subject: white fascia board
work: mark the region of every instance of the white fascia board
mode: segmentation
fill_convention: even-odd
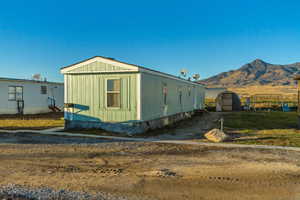
[[[138,73],[137,76],[136,80],[137,88],[137,110],[136,108],[137,116],[137,120],[142,120],[142,86],[141,73]]]
[[[202,86],[201,84],[195,83],[194,82],[179,78],[178,78],[174,76],[163,73],[150,70],[144,68],[140,68],[139,71],[144,73],[148,73],[154,75],[163,77],[179,81],[184,82],[189,84],[198,86]]]
[[[67,81],[68,80],[65,74],[64,76],[64,84],[65,82],[64,87],[64,103],[69,103],[68,100],[69,97],[67,96],[69,95],[68,92],[68,88],[69,84],[68,86]],[[68,107],[67,109],[64,105],[64,119],[67,120],[68,118]]]
[[[91,59],[90,59],[80,63],[74,65],[63,69],[61,69],[61,73],[64,74],[65,74],[71,71],[94,62],[100,62],[113,65],[116,66],[127,68],[129,70],[119,70],[122,71],[138,71],[138,67],[136,66],[131,65],[123,63],[113,60],[100,57],[96,57]],[[115,72],[119,72],[117,71],[112,71]],[[96,72],[91,72],[94,73],[98,73]],[[103,71],[98,71],[101,72]],[[79,71],[78,73],[80,73]],[[84,73],[86,73],[85,71]]]
[[[30,80],[28,79],[29,80],[23,79],[25,80],[19,79],[1,79],[0,77],[0,82],[8,82],[15,83],[17,82],[23,84],[42,84],[46,85],[44,84],[51,85],[62,85],[65,83],[57,82],[50,82]]]
[[[113,73],[119,73],[134,72],[138,72],[138,70],[114,70],[112,71],[92,71],[76,72],[71,72],[73,71],[69,72],[65,72],[64,74],[84,74],[99,73],[104,73],[102,74],[108,73],[106,74]]]
[[[63,69],[61,71],[62,74],[74,73],[75,74],[94,73],[109,73],[128,72],[140,72],[147,73],[163,77],[168,78],[187,83],[193,85],[201,86],[201,84],[196,83],[171,75],[161,72],[142,67],[136,66],[131,64],[127,64],[116,60],[113,60],[101,57],[95,57],[88,60]],[[91,63],[96,62],[96,61],[117,66],[127,68],[125,69],[113,71],[102,71],[84,72],[71,72],[71,71],[80,67]]]

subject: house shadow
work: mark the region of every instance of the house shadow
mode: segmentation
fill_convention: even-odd
[[[79,137],[62,136],[58,135],[44,135],[37,133],[1,133],[0,136],[0,144],[45,144],[49,145],[54,144],[52,145],[61,144],[95,144],[108,143],[121,142],[121,140],[113,139],[115,140],[97,138]]]

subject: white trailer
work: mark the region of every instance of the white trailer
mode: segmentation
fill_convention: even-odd
[[[0,78],[0,114],[33,114],[46,113],[54,111],[58,112],[63,110],[64,100],[64,84],[62,83],[51,82],[19,79],[5,78]]]

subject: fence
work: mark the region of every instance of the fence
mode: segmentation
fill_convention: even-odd
[[[250,109],[264,109],[281,110],[283,105],[286,104],[288,107],[293,108],[297,108],[298,106],[298,96],[297,94],[293,95],[289,95],[271,94],[256,94],[258,95],[247,96],[242,95],[240,98],[242,106],[244,107],[248,107]],[[215,99],[209,98],[208,98],[204,100],[207,108],[211,109],[216,107],[216,104]]]

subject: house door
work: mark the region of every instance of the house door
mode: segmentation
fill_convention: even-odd
[[[14,105],[15,108],[13,109],[16,109],[16,113],[21,114],[23,114],[24,108],[23,91],[23,87],[21,86],[9,86],[8,99],[9,101],[14,102],[15,102]]]

